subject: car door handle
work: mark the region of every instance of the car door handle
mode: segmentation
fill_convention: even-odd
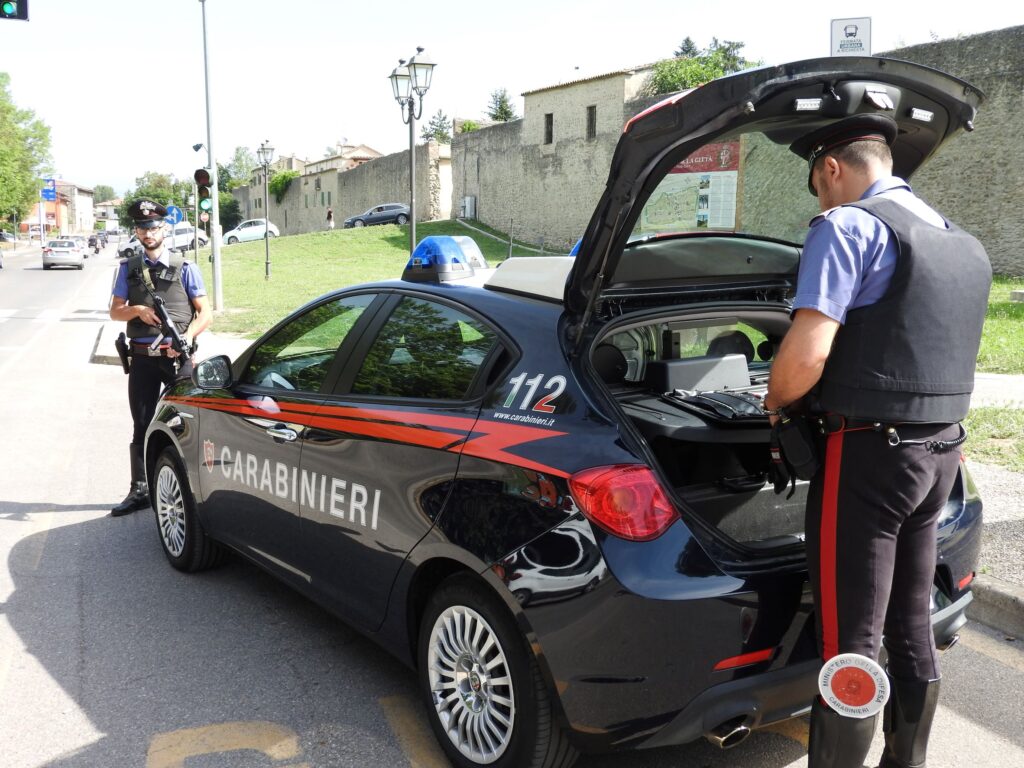
[[[289,442],[295,441],[298,437],[298,433],[293,430],[282,425],[276,425],[266,429],[266,434],[277,440]]]

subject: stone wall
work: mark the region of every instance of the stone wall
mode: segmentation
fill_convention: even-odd
[[[903,59],[945,71],[970,83],[985,94],[972,132],[959,134],[943,146],[912,180],[915,191],[959,225],[979,238],[986,248],[996,273],[1024,276],[1024,102],[1024,25],[972,36],[905,48],[882,54],[888,57]]]
[[[361,213],[376,205],[387,202],[408,203],[409,191],[409,152],[405,151],[372,160],[347,171],[331,169],[294,178],[279,204],[271,193],[269,204],[269,218],[279,228],[281,235],[297,234],[326,228],[326,210],[332,206],[337,228],[348,217]],[[451,214],[451,166],[446,152],[432,141],[416,147],[416,212],[418,221],[448,218]],[[232,194],[239,201],[243,218],[262,218],[265,212],[256,204],[263,196],[263,188],[244,185],[233,190]]]

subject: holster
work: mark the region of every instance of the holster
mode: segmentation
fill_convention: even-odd
[[[114,342],[124,373],[127,374],[130,372],[130,360],[129,362],[130,353],[125,333],[121,332]]]
[[[807,418],[799,415],[790,415],[784,413],[774,427],[778,443],[783,456],[796,478],[809,481],[816,473],[820,465],[820,456],[818,443]]]

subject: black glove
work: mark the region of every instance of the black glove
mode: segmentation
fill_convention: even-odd
[[[774,492],[780,495],[789,485],[790,489],[787,499],[791,497],[795,491],[795,476],[782,451],[779,439],[779,422],[771,427],[769,448],[770,458],[768,473],[769,481],[773,484]]]

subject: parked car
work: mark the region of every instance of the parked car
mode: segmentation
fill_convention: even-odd
[[[198,232],[199,246],[204,247],[208,244],[209,238],[205,232],[201,229],[197,230],[191,224],[183,222],[176,225],[165,237],[164,243],[168,249],[178,251],[193,250],[195,247],[195,239]]]
[[[7,242],[11,243],[16,242],[15,236],[7,231],[0,231],[0,242]]]
[[[75,240],[70,238],[49,240],[42,250],[42,264],[44,270],[48,270],[55,266],[68,266],[75,267],[80,270],[84,268],[85,253],[83,247]]]
[[[398,203],[386,203],[372,208],[361,214],[345,219],[342,227],[349,228],[392,223],[400,225],[406,224],[409,219],[409,206]]]
[[[127,258],[137,252],[141,252],[142,247],[136,235],[133,234],[123,246],[119,246],[119,252],[118,254],[120,258]]]
[[[266,219],[253,219],[242,221],[237,227],[224,233],[223,240],[226,244],[232,244],[240,242],[263,239],[267,228]],[[269,223],[269,237],[275,237],[279,236],[279,230],[273,223]]]
[[[819,205],[804,189],[808,163],[787,149],[794,140],[847,115],[868,110],[867,88],[900,105],[893,171],[905,178],[975,118],[981,94],[954,77],[907,61],[853,57],[760,68],[728,76],[653,106],[627,123],[577,255],[513,258],[480,274],[448,243],[420,243],[401,279],[340,288],[306,304],[276,324],[235,360],[213,356],[165,390],[145,439],[145,460],[160,543],[170,564],[183,572],[209,568],[230,548],[333,611],[413,667],[433,732],[454,766],[567,768],[579,751],[658,747],[705,737],[723,748],[810,708],[821,668],[806,557],[804,510],[810,484],[800,481],[780,496],[768,481],[770,424],[761,406],[778,345],[788,330],[803,240]],[[938,555],[932,593],[932,628],[938,648],[950,647],[965,619],[981,544],[981,500],[963,462],[937,524]],[[697,204],[701,191],[725,192],[709,214]]]

